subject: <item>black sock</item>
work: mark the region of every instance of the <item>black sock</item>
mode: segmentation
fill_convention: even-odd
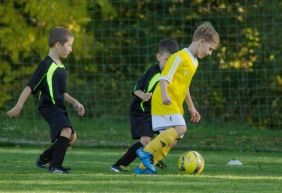
[[[56,142],[54,143],[47,149],[39,156],[40,160],[46,162],[52,160],[53,154],[56,144]]]
[[[55,148],[53,153],[53,157],[50,164],[50,167],[61,167],[64,160],[65,154],[69,144],[69,139],[63,136],[60,136],[57,140],[55,144]]]
[[[137,155],[136,154],[136,150],[143,146],[140,142],[136,142],[138,143],[133,144],[127,151],[114,165],[114,166],[118,166],[122,165],[123,166],[127,166],[136,159]]]

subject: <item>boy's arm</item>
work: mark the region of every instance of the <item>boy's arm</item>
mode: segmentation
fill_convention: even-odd
[[[134,91],[134,95],[135,95],[144,101],[146,101],[146,102],[151,98],[152,94],[151,92],[147,93],[145,93],[141,90],[136,90]]]
[[[28,86],[26,86],[23,90],[19,97],[19,98],[16,105],[11,109],[7,112],[7,115],[10,117],[17,117],[20,113],[26,101],[30,95],[31,93],[31,88]]]
[[[77,112],[79,116],[83,116],[85,112],[84,106],[80,103],[74,98],[67,93],[64,93],[64,97],[65,101],[66,101],[71,104],[72,104],[75,109]]]
[[[162,101],[164,105],[168,105],[171,104],[171,100],[167,93],[167,89],[168,81],[164,79],[161,79],[160,82],[160,86],[162,98]]]
[[[141,78],[140,78],[135,86],[133,93],[136,96],[144,101],[146,101],[146,102],[151,98],[152,94],[151,92],[144,92],[145,88],[149,81],[152,77],[152,75],[151,71],[153,67],[149,68]]]
[[[186,104],[187,104],[189,112],[190,112],[191,118],[191,122],[196,123],[198,123],[200,121],[201,117],[201,116],[196,109],[193,103],[190,93],[189,89],[188,87],[187,93],[185,99]]]

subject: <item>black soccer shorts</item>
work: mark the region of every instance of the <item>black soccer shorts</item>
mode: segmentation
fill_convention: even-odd
[[[151,115],[143,114],[139,115],[135,113],[131,112],[130,115],[131,130],[132,138],[135,139],[139,139],[144,136],[147,136],[152,138],[154,136],[154,132],[152,130],[152,120]]]
[[[55,106],[55,105],[53,106],[44,108],[40,108],[39,111],[40,113],[43,117],[48,123],[50,128],[50,136],[52,143],[59,137],[62,129],[65,128],[70,128],[72,129],[72,133],[74,133],[74,130],[72,126],[71,122],[68,117],[68,114],[65,108],[60,108]]]

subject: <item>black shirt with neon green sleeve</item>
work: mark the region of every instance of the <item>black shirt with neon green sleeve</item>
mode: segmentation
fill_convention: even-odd
[[[145,73],[136,84],[133,92],[134,94],[134,91],[139,90],[143,91],[144,93],[151,92],[151,94],[154,90],[156,86],[159,81],[161,72],[159,65],[154,65],[145,72]],[[151,113],[151,98],[150,100],[146,102],[141,99],[135,95],[133,94],[133,99],[131,105],[131,112],[133,112],[139,114],[146,114],[150,115]]]
[[[39,107],[40,108],[55,106],[62,108],[65,108],[64,103],[64,94],[66,91],[66,84],[67,76],[66,71],[64,65],[60,64],[56,64],[51,58],[52,57],[47,56],[43,61],[41,61],[33,75],[31,79],[27,85],[31,88],[33,94],[40,92]]]

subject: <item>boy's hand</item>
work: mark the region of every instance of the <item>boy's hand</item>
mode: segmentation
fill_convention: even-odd
[[[142,97],[142,100],[147,102],[148,101],[149,101],[152,95],[152,93],[144,93]]]
[[[79,116],[83,116],[85,112],[84,106],[80,103],[77,101],[76,100],[73,104],[73,106],[77,112]]]
[[[198,123],[200,121],[201,117],[201,116],[195,108],[194,107],[192,108],[188,108],[191,116],[191,122],[196,123]]]
[[[16,105],[14,107],[7,112],[7,115],[12,118],[15,117],[19,116],[20,113],[22,109],[20,106]]]
[[[171,100],[169,96],[167,95],[163,95],[162,97],[162,101],[164,105],[170,105],[171,104]]]

